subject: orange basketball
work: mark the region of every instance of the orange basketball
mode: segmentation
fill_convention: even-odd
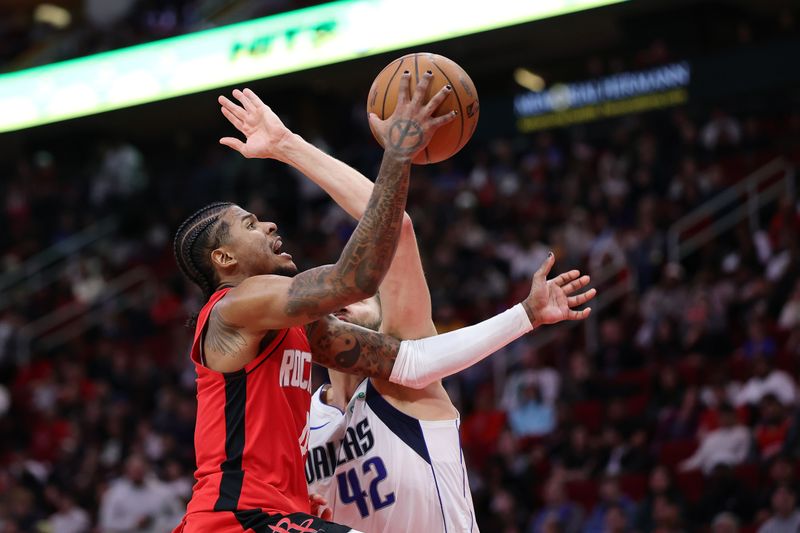
[[[474,133],[479,118],[479,102],[476,88],[468,75],[458,64],[443,56],[430,53],[412,53],[394,60],[380,72],[374,81],[368,94],[367,111],[376,114],[383,119],[391,115],[395,109],[400,79],[403,72],[407,70],[411,72],[411,94],[422,76],[429,70],[434,74],[429,86],[426,101],[444,86],[450,84],[453,90],[437,110],[436,116],[444,115],[453,110],[458,110],[458,116],[451,122],[438,129],[424,151],[419,153],[412,161],[416,164],[427,164],[440,162],[454,155],[464,146]]]

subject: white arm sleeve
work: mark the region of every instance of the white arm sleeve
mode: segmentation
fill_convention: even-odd
[[[403,340],[400,346],[390,379],[391,382],[417,389],[422,389],[432,383],[469,367],[533,329],[532,325],[521,303],[489,319],[474,325],[440,335],[417,340]]]

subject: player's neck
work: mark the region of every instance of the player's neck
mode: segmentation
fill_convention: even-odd
[[[331,370],[329,370],[329,376],[331,381],[331,385],[326,391],[326,395],[325,400],[327,404],[334,406],[343,411],[349,402],[357,388],[364,378],[362,377]]]

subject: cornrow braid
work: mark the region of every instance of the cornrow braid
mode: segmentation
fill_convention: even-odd
[[[174,241],[174,254],[178,265],[184,275],[201,289],[206,300],[210,298],[217,284],[216,274],[210,260],[210,252],[221,244],[227,229],[220,226],[219,221],[221,214],[235,204],[228,202],[218,202],[206,206],[197,211],[184,221],[177,230]]]

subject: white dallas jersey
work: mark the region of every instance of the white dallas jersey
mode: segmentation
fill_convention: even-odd
[[[419,420],[401,412],[380,395],[368,378],[357,387],[345,413],[323,402],[320,397],[322,387],[312,395],[310,445],[306,463],[306,475],[310,492],[319,494],[326,498],[333,513],[333,521],[371,533],[387,533],[401,530],[410,531],[455,533],[478,532],[459,436],[459,419],[436,421]]]

